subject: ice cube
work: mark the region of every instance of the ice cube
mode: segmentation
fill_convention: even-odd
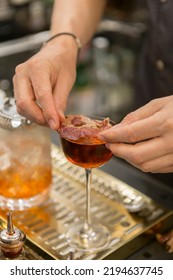
[[[0,170],[3,170],[8,169],[11,165],[11,150],[9,148],[4,142],[0,141]]]
[[[20,160],[20,163],[24,165],[25,166],[36,166],[42,163],[42,152],[43,154],[42,148],[34,143],[36,145],[27,145],[27,144],[23,147]]]
[[[0,171],[6,170],[7,169],[11,167],[11,161],[10,156],[7,152],[7,154],[0,155]]]

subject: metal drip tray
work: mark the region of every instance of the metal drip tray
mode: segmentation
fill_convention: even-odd
[[[99,169],[93,170],[92,181],[93,181],[91,195],[91,215],[93,223],[101,223],[107,226],[111,233],[111,239],[107,248],[101,251],[92,252],[76,251],[71,254],[72,249],[68,244],[66,240],[66,233],[73,223],[85,217],[85,171],[81,168],[70,163],[66,159],[58,146],[52,144],[53,181],[49,198],[42,206],[25,211],[13,213],[13,221],[16,227],[20,228],[26,233],[28,241],[41,251],[47,254],[48,258],[52,259],[70,259],[71,255],[75,259],[103,259],[108,257],[108,256],[148,230],[159,222],[164,220],[173,213],[163,208],[157,204],[151,199],[125,183]],[[0,216],[5,221],[6,213],[1,211]]]

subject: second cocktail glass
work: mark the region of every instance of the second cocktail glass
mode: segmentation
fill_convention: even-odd
[[[91,187],[91,173],[93,168],[97,168],[101,166],[107,162],[112,156],[112,152],[105,147],[105,143],[98,139],[98,134],[102,131],[108,129],[115,124],[107,118],[91,118],[81,115],[68,115],[64,121],[59,132],[60,136],[61,144],[64,154],[70,162],[83,168],[85,168],[86,178],[86,214],[85,221],[74,225],[67,234],[67,239],[69,244],[74,248],[84,250],[86,251],[99,250],[106,247],[108,245],[110,238],[110,233],[108,229],[104,226],[99,224],[93,224],[91,220],[90,209],[90,199],[91,197],[90,193]]]

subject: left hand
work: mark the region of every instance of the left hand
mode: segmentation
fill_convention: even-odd
[[[145,172],[160,173],[168,173],[173,172],[173,96],[166,97],[155,99],[144,106],[126,116],[122,121],[122,122],[114,126],[110,129],[99,134],[101,135],[98,137],[106,142],[106,147],[111,150],[114,155],[127,161],[131,164]]]

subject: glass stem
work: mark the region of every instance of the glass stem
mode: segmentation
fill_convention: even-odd
[[[87,230],[89,228],[91,224],[90,211],[90,200],[91,196],[90,198],[91,181],[91,170],[92,169],[89,168],[85,169],[86,175],[86,217],[85,226]]]

